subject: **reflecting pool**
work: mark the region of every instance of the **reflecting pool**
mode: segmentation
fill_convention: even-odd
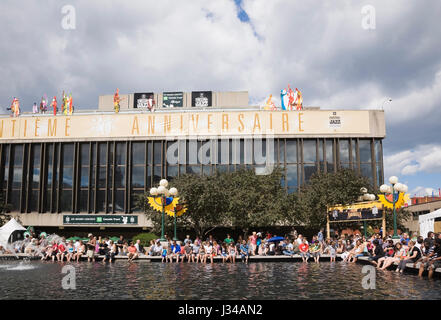
[[[295,262],[262,262],[246,265],[241,263],[229,264],[216,263],[212,264],[178,263],[168,264],[137,261],[130,263],[126,261],[118,261],[112,264],[92,263],[82,262],[68,264],[75,268],[76,290],[66,290],[62,288],[63,277],[71,274],[62,273],[62,269],[66,264],[36,261],[0,261],[0,299],[183,299],[441,299],[441,279],[420,279],[414,274],[397,274],[393,271],[377,271],[376,276],[376,290],[363,290],[362,279],[367,275],[362,272],[362,265],[339,262],[324,262],[320,264]]]

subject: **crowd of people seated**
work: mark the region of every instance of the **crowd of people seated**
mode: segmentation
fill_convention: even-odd
[[[95,261],[98,255],[103,257],[102,262],[113,262],[116,255],[127,256],[128,260],[132,261],[143,255],[162,257],[162,262],[213,263],[213,257],[221,257],[223,263],[235,263],[238,258],[244,263],[248,263],[250,256],[258,255],[263,256],[272,256],[281,255],[290,256],[299,255],[305,263],[312,257],[315,263],[320,263],[320,257],[324,254],[329,255],[330,261],[335,262],[338,254],[343,262],[354,263],[361,257],[367,257],[369,262],[379,270],[385,270],[389,268],[395,268],[396,272],[403,273],[409,263],[419,268],[419,277],[428,269],[429,278],[432,278],[434,270],[441,267],[441,234],[430,232],[425,239],[414,233],[411,238],[406,232],[401,235],[399,241],[393,240],[390,236],[382,238],[380,234],[374,234],[368,238],[359,234],[347,236],[335,234],[332,238],[325,239],[322,228],[310,241],[294,230],[292,234],[282,237],[278,237],[267,232],[264,236],[261,232],[254,232],[245,239],[239,236],[236,242],[228,233],[224,240],[217,240],[211,234],[204,240],[196,237],[193,241],[188,234],[181,244],[174,240],[168,239],[167,244],[163,244],[159,239],[150,241],[150,245],[144,248],[138,238],[134,242],[125,240],[122,236],[115,242],[108,238],[96,237],[89,233],[87,241],[79,240],[74,241],[63,238],[50,241],[43,235],[39,237],[26,235],[26,239],[18,246],[14,248],[16,253],[21,252],[31,255],[40,255],[41,260],[64,261],[78,261],[85,255],[88,261]],[[7,249],[0,247],[0,253],[10,253]]]

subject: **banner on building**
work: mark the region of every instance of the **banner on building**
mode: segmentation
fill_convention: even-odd
[[[154,96],[154,92],[149,92],[145,93],[134,93],[134,103],[133,107],[136,108],[143,109],[150,109],[155,106]]]
[[[183,92],[164,92],[163,95],[163,102],[162,106],[165,107],[183,107],[183,96],[184,96]]]
[[[80,224],[93,225],[104,225],[108,224],[113,225],[138,225],[138,216],[134,215],[115,215],[63,215],[63,225],[76,225]]]
[[[212,91],[193,91],[192,94],[192,107],[211,107],[212,105]]]
[[[328,207],[328,212],[329,222],[350,221],[355,221],[377,219],[383,219],[383,204],[379,201],[370,201],[368,202],[362,202],[344,206],[340,206]]]

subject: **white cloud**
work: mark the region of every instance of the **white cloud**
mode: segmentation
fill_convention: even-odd
[[[414,149],[406,150],[390,155],[386,155],[384,158],[385,176],[396,175],[413,175],[419,172],[432,173],[441,173],[441,145],[422,145]]]

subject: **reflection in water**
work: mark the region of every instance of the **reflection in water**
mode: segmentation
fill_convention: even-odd
[[[178,263],[169,264],[157,263],[120,261],[110,264],[80,262],[71,264],[76,269],[76,290],[63,290],[61,284],[63,276],[60,269],[68,263],[57,263],[34,261],[27,262],[25,267],[21,262],[5,261],[0,263],[0,281],[2,285],[3,299],[144,299],[152,300],[163,299],[441,299],[441,280],[419,279],[416,275],[410,274],[401,275],[390,271],[376,272],[376,290],[364,290],[361,285],[364,275],[361,271],[362,266],[357,264],[323,262],[319,265],[312,263],[280,262],[223,264],[219,263],[212,264]]]

